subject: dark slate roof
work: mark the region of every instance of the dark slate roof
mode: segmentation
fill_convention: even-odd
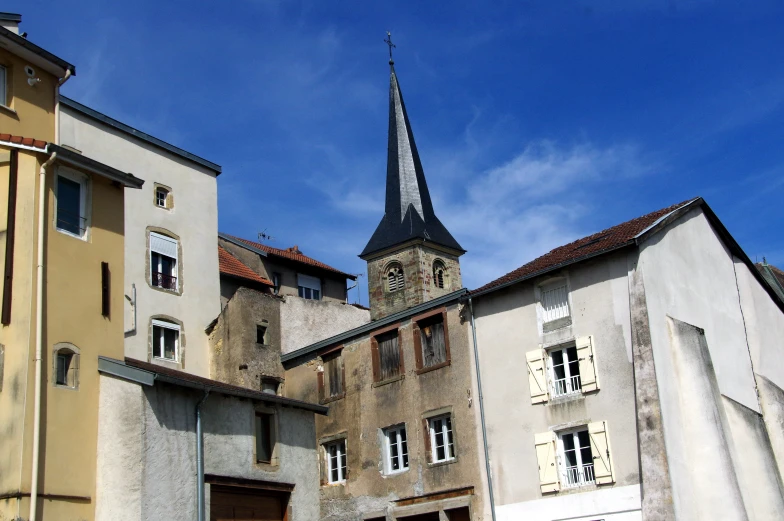
[[[393,64],[390,65],[389,126],[385,215],[359,257],[363,257],[378,251],[416,239],[436,243],[462,253],[466,252],[435,215],[423,170]]]

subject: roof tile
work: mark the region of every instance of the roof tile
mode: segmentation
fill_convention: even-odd
[[[19,145],[34,147],[39,148],[46,148],[47,142],[43,140],[39,140],[34,138],[28,138],[20,136],[13,135],[5,133],[0,133],[0,142],[7,142]]]
[[[270,286],[275,285],[269,280],[262,277],[223,248],[218,245],[219,263],[219,272],[222,274],[233,276]]]

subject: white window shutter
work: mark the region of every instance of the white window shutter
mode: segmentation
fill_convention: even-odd
[[[590,441],[590,445],[593,458],[595,481],[596,485],[610,484],[615,482],[609,438],[606,422],[592,422],[588,426]]]
[[[150,235],[150,251],[161,254],[173,259],[177,260],[178,256],[177,254],[178,246],[177,240],[166,236],[151,232]]]
[[[548,391],[546,370],[544,354],[540,348],[526,353],[526,359],[529,378],[529,384],[532,404],[542,403],[548,401]]]
[[[576,339],[577,356],[578,358],[581,384],[583,393],[595,391],[599,389],[599,383],[596,368],[596,364],[594,350],[593,336],[584,336]]]
[[[535,446],[539,469],[539,479],[542,494],[560,491],[560,487],[558,467],[556,459],[556,436],[554,432],[550,431],[542,433],[535,433]]]

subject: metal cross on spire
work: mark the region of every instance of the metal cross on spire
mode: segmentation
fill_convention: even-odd
[[[389,63],[392,64],[394,63],[392,56],[392,49],[397,47],[392,43],[391,36],[391,32],[387,31],[387,37],[384,41],[389,47],[389,54],[390,58]]]

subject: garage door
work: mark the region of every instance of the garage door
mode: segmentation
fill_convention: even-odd
[[[289,493],[240,487],[234,487],[222,485],[210,485],[210,521],[287,521],[286,513],[289,499]]]

